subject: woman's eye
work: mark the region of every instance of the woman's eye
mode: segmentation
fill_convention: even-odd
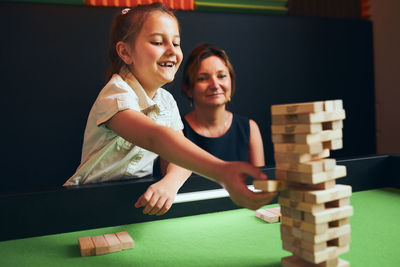
[[[198,76],[197,81],[202,82],[200,81],[204,81],[207,79],[204,77],[199,77]]]

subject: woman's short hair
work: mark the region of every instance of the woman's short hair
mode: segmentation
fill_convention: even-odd
[[[197,79],[197,75],[202,61],[207,58],[212,56],[216,56],[222,60],[225,64],[228,69],[230,75],[231,81],[231,95],[233,96],[235,89],[235,73],[232,65],[225,51],[213,45],[205,43],[197,46],[192,51],[188,57],[185,64],[183,72],[183,78],[181,88],[183,95],[190,100],[191,100],[188,93],[193,89]]]

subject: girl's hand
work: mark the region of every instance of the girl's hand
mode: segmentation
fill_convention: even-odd
[[[135,205],[136,208],[144,207],[143,212],[144,214],[155,215],[162,215],[166,213],[171,207],[174,200],[176,194],[179,189],[181,184],[171,183],[171,180],[167,181],[166,179],[163,179],[158,182],[151,185],[141,197],[140,196]]]
[[[225,162],[224,166],[221,169],[221,183],[229,193],[231,198],[237,205],[245,207],[250,209],[255,210],[273,200],[276,194],[277,193],[259,192],[254,192],[249,190],[245,182],[246,178],[249,176],[259,180],[263,180],[268,177],[257,168],[248,163],[244,162]]]

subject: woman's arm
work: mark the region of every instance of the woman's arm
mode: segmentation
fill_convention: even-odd
[[[256,166],[260,167],[265,166],[265,162],[263,144],[262,137],[258,126],[256,122],[252,120],[249,121],[250,127],[250,131],[249,152],[249,162],[255,166]]]
[[[174,130],[158,125],[139,111],[128,110],[117,112],[107,123],[107,127],[112,130],[120,136],[134,144],[158,154],[167,160],[192,171],[216,181],[225,187],[229,193],[233,201],[239,205],[252,209],[256,209],[272,200],[275,194],[255,192],[250,191],[245,183],[246,176],[250,176],[256,179],[266,179],[266,175],[262,173],[259,169],[245,162],[226,162],[217,158],[203,150],[184,137],[177,134]]]

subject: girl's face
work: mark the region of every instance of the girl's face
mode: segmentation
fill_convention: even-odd
[[[202,60],[196,77],[196,81],[193,89],[189,96],[193,99],[193,103],[197,106],[209,106],[224,105],[230,100],[231,94],[231,80],[228,68],[227,67],[222,59],[216,56],[211,56]]]
[[[175,75],[182,61],[183,55],[180,46],[180,37],[178,23],[176,19],[167,14],[160,12],[150,14],[144,23],[140,32],[137,37],[132,49],[131,58],[132,58],[131,71],[145,89],[152,90],[156,89],[169,82],[173,81]]]

